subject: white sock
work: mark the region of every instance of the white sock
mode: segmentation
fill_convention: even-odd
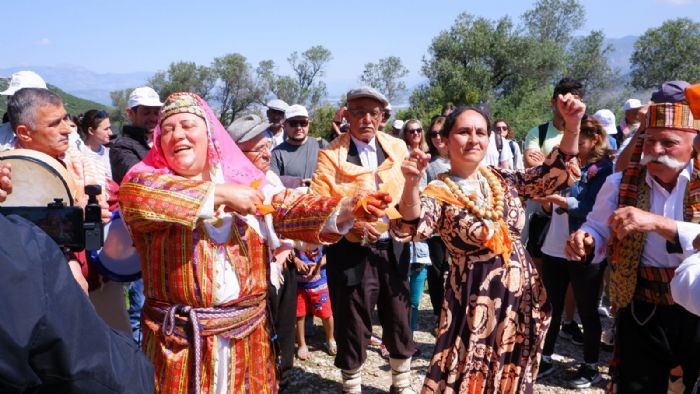
[[[361,366],[355,369],[345,370],[347,369],[341,369],[342,381],[342,388],[344,393],[361,393],[361,383],[362,385],[361,371],[362,367]]]
[[[389,363],[391,367],[392,373],[392,384],[395,388],[400,389],[410,387],[410,371],[411,359],[410,357],[406,359],[400,359],[390,358]]]

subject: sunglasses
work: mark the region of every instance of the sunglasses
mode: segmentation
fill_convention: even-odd
[[[291,127],[305,127],[309,125],[309,121],[307,120],[290,120],[286,123]]]
[[[105,118],[109,117],[109,115],[107,111],[103,110],[100,110],[95,113],[95,118]]]
[[[440,132],[429,132],[428,135],[430,138],[435,138],[439,136],[440,136]]]
[[[496,126],[495,128],[494,126],[494,131],[507,131],[508,129],[508,127],[506,126]]]
[[[418,128],[414,129],[407,129],[406,132],[410,134],[418,134],[422,132],[423,131],[422,128]]]

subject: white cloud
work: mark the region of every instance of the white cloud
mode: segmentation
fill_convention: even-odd
[[[34,42],[34,45],[39,46],[47,46],[51,44],[51,41],[47,38],[42,38],[39,40]]]

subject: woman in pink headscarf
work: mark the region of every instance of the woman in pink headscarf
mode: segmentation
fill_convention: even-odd
[[[269,260],[267,243],[279,242],[279,238],[296,239],[318,244],[337,241],[343,231],[351,226],[354,216],[381,216],[388,200],[383,195],[369,196],[369,205],[353,201],[303,195],[266,183],[264,175],[237,148],[204,100],[192,93],[175,93],[167,98],[160,114],[159,124],[154,133],[154,145],[148,156],[128,173],[120,191],[121,210],[140,255],[146,300],[142,313],[143,349],[155,366],[156,391],[166,393],[268,393],[277,391],[277,380],[266,305]],[[263,215],[271,215],[271,220],[263,220]]]

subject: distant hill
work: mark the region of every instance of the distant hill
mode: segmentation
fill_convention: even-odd
[[[63,99],[65,108],[69,114],[77,114],[85,112],[91,109],[97,109],[112,110],[112,107],[108,106],[72,95],[55,86],[48,84],[49,89],[59,95]],[[5,114],[7,107],[7,96],[0,96],[0,114]],[[5,90],[8,82],[7,80],[0,80],[0,91]]]
[[[111,100],[109,94],[112,91],[143,86],[155,72],[108,73],[98,73],[80,66],[70,65],[59,65],[55,66],[22,66],[0,69],[0,76],[6,77],[19,70],[33,70],[43,77],[45,81],[59,87],[70,94],[81,97],[106,105],[111,105]]]

